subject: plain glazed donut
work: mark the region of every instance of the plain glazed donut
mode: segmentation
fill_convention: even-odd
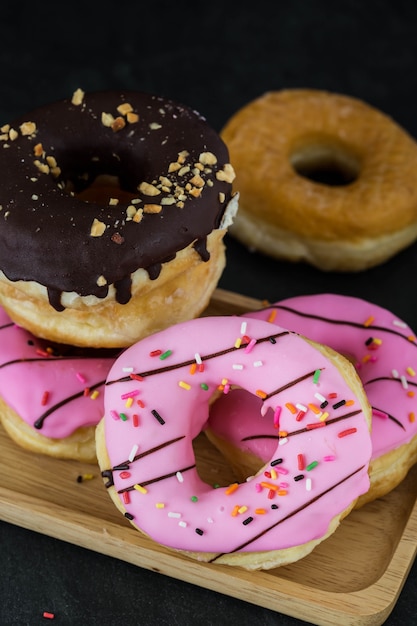
[[[146,338],[122,353],[110,370],[105,389],[105,414],[97,429],[97,457],[106,486],[114,503],[136,528],[157,542],[201,561],[237,565],[250,569],[267,569],[302,558],[334,530],[356,500],[369,486],[368,465],[371,452],[369,406],[354,368],[347,360],[327,348],[317,346],[288,331],[262,321],[246,318],[218,316],[191,320]],[[229,391],[236,385],[262,400],[265,420],[279,420],[280,440],[267,463],[253,480],[215,488],[203,482],[198,474],[192,442],[206,424],[211,396]],[[337,393],[339,407],[332,407],[322,420],[312,413],[304,417],[300,407],[294,416],[284,405],[316,402],[315,393]],[[306,471],[300,472],[297,459],[301,454],[306,459]]]
[[[103,415],[104,385],[107,374],[117,355],[110,355],[110,351],[95,351],[55,345],[38,339],[22,328],[17,327],[0,306],[0,420],[9,436],[20,446],[30,451],[56,457],[92,463],[96,463],[95,444],[95,427]]]
[[[276,303],[261,311],[247,314],[258,319],[269,320],[318,342],[327,345],[346,356],[354,363],[372,409],[372,456],[370,466],[370,490],[358,499],[357,506],[361,506],[367,502],[386,494],[401,482],[417,459],[417,344],[415,335],[408,325],[386,309],[356,297],[328,294],[320,294],[287,299]],[[222,398],[213,406],[210,419],[210,429],[215,436],[229,440],[236,423],[239,437],[234,437],[233,446],[244,452],[245,456],[233,454],[232,445],[228,451],[228,456],[238,458],[240,469],[250,459],[250,467],[259,467],[274,446],[274,433],[259,417],[260,405],[256,406],[256,399],[246,396],[236,397],[232,414],[226,398]]]
[[[2,177],[0,188],[0,301],[13,320],[37,336],[67,344],[91,347],[119,347],[130,345],[142,336],[199,314],[206,306],[225,265],[223,237],[237,205],[237,195],[232,196],[233,171],[224,142],[200,114],[171,100],[137,92],[104,92],[85,95],[78,89],[73,98],[42,107],[2,128],[0,158]]]
[[[268,93],[248,104],[231,117],[221,134],[227,145],[236,171],[236,184],[240,194],[239,213],[230,232],[246,246],[277,258],[292,261],[305,261],[323,270],[353,271],[366,269],[383,262],[417,239],[417,187],[414,180],[417,167],[417,143],[388,116],[355,98],[316,90],[295,89]]]

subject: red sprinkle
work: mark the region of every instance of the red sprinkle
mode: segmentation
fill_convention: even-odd
[[[45,611],[43,613],[43,617],[46,619],[54,619],[55,616],[54,613],[49,612]]]
[[[90,392],[90,388],[88,387],[86,387],[83,392],[83,396],[85,397],[89,396]]]
[[[139,416],[137,414],[133,414],[132,418],[133,424],[134,427],[138,427],[139,423]]]
[[[156,349],[158,350],[151,351],[149,355],[152,357],[154,357],[158,356],[162,354],[162,350]]]
[[[130,376],[130,378],[138,381],[143,381],[144,379],[143,377],[138,374],[132,373],[128,376]]]
[[[311,423],[307,424],[306,427],[309,430],[324,427],[326,426],[326,422],[324,420],[323,422]]]
[[[301,410],[297,413],[296,417],[296,421],[301,421],[304,417],[306,414],[306,412],[302,410]]]
[[[49,392],[47,391],[46,390],[43,394],[41,402],[42,406],[45,406],[47,404],[49,397]]]
[[[129,504],[130,503],[130,499],[129,492],[126,491],[122,493],[123,501],[125,504]]]
[[[297,457],[298,464],[298,468],[299,470],[303,470],[305,468],[305,464],[304,455],[302,454],[298,454]]]
[[[347,429],[338,433],[338,437],[341,438],[342,438],[351,434],[353,434],[357,432],[357,428],[349,428],[351,429]]]

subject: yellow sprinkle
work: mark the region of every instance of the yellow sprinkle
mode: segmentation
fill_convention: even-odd
[[[329,416],[329,413],[327,412],[323,412],[321,416],[319,417],[319,421],[322,422],[326,420]]]
[[[229,486],[225,491],[225,495],[230,495],[238,489],[239,484],[238,483],[234,483],[230,485]]]
[[[364,323],[364,325],[365,327],[369,327],[374,321],[374,316],[370,316]]]
[[[191,385],[183,381],[179,381],[178,385],[182,388],[186,390],[190,390],[191,389]]]
[[[270,313],[267,321],[269,322],[273,322],[275,318],[277,313],[276,309],[273,309]]]
[[[382,344],[382,340],[378,338],[373,338],[373,343],[379,345],[381,345]]]
[[[222,385],[226,385],[228,384],[228,380],[227,378],[223,378],[221,382]]]
[[[255,508],[255,513],[259,515],[262,515],[267,513],[266,509],[261,508],[257,508],[256,510]]]
[[[237,516],[239,509],[239,505],[235,505],[233,509],[232,510],[231,514],[233,517]]]
[[[235,342],[234,346],[235,348],[239,348],[241,346],[242,340],[240,337],[238,337]]]
[[[141,485],[139,484],[135,484],[133,488],[143,494],[145,494],[147,493],[147,489]]]
[[[276,480],[278,476],[276,470],[273,468],[272,467],[270,471],[271,475],[271,478],[274,480]]]
[[[130,398],[127,398],[125,405],[126,408],[130,408],[132,406],[133,402],[133,398],[132,397],[128,397]]]
[[[165,504],[160,502],[157,502],[155,505],[156,508],[161,509],[165,507]]]
[[[292,414],[296,414],[297,412],[297,410],[295,406],[291,403],[286,403],[285,406],[289,409]]]
[[[414,412],[410,412],[409,415],[409,421],[410,423],[414,423],[415,421],[415,414]]]
[[[83,474],[82,477],[83,480],[92,480],[94,477],[94,475],[92,474]]]
[[[99,396],[99,392],[98,390],[94,390],[91,394],[90,397],[93,401],[94,400]]]
[[[248,508],[245,504],[244,506],[240,506],[238,509],[238,513],[241,514],[242,514],[248,510]]]
[[[320,408],[316,405],[312,403],[310,403],[309,405],[308,403],[308,408],[309,408],[316,414],[322,413],[321,412]]]
[[[411,376],[415,376],[416,373],[414,369],[410,366],[406,368],[406,372]]]

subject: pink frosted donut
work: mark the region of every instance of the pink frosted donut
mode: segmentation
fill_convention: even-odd
[[[159,543],[203,561],[237,565],[250,569],[269,568],[296,560],[307,554],[334,530],[356,500],[369,486],[368,467],[371,451],[369,428],[370,409],[353,365],[327,348],[311,343],[293,333],[262,321],[246,318],[218,316],[191,320],[147,337],[121,354],[110,370],[105,390],[105,414],[97,429],[97,456],[106,486],[115,504],[136,528]],[[261,400],[263,417],[279,426],[280,437],[260,473],[251,480],[215,488],[205,483],[198,475],[192,441],[204,428],[208,416],[210,399],[217,394],[231,392],[236,385]],[[337,396],[327,411],[316,413],[307,407],[317,404],[322,394]],[[301,455],[305,461],[305,469],[299,469]],[[292,404],[295,414],[285,407]]]
[[[33,451],[61,458],[68,458],[95,463],[95,427],[103,414],[103,390],[106,377],[115,357],[108,351],[102,352],[56,345],[39,339],[13,323],[4,310],[0,307],[0,419],[6,431],[19,445]]]
[[[261,311],[246,314],[252,317],[271,321],[320,343],[327,345],[349,358],[355,365],[372,408],[372,458],[370,466],[371,489],[358,500],[358,506],[387,493],[400,482],[417,459],[417,344],[415,336],[409,326],[386,309],[358,298],[331,294],[321,294],[292,298],[281,301]],[[239,403],[239,415],[231,415],[225,398],[212,409],[209,428],[222,439],[230,437],[236,423],[240,435],[234,437],[233,445],[258,458],[258,464],[268,457],[275,444],[273,429],[259,418],[260,404],[247,397],[234,400]]]

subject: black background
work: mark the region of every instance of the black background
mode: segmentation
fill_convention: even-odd
[[[114,88],[144,90],[167,96],[196,108],[218,131],[238,108],[267,91],[295,87],[311,87],[357,96],[390,115],[417,139],[417,2],[402,0],[366,0],[333,2],[322,0],[258,1],[247,6],[236,2],[186,2],[182,0],[152,2],[3,2],[0,12],[0,125],[44,103],[71,95],[78,86],[87,91]],[[116,560],[4,523],[0,523],[0,622],[1,626],[49,623],[41,617],[45,609],[57,614],[53,623],[62,625],[189,624],[271,625],[294,626],[298,620],[144,570]],[[391,309],[417,330],[417,243],[383,265],[359,274],[326,274],[303,264],[292,265],[249,252],[228,236],[228,263],[219,286],[248,295],[273,301],[294,295],[327,291],[359,296]],[[417,568],[414,564],[399,600],[386,624],[391,626],[417,623]]]

